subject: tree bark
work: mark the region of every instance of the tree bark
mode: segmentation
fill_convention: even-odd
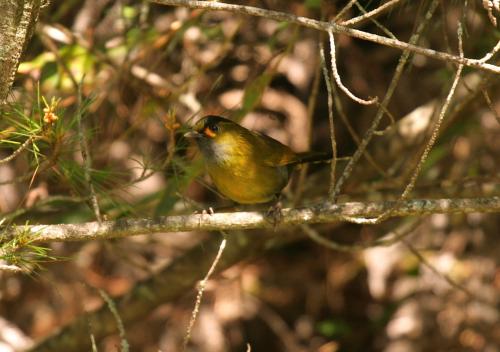
[[[11,87],[14,81],[15,76],[20,60],[22,54],[34,30],[38,18],[40,7],[40,0],[2,0],[0,3],[0,107],[5,104]]]
[[[209,231],[267,229],[273,229],[275,224],[267,217],[265,212],[235,212],[227,213],[180,215],[160,217],[153,219],[137,219],[127,218],[110,221],[73,224],[39,225],[11,226],[3,229],[4,234],[0,239],[0,243],[10,240],[21,233],[32,242],[76,241],[103,240],[115,238],[123,238],[142,234],[163,233],[186,231]],[[420,216],[428,214],[444,213],[448,214],[457,213],[500,213],[500,197],[486,197],[482,198],[414,199],[401,202],[393,201],[371,202],[351,202],[335,204],[329,203],[322,203],[303,208],[283,209],[278,228],[308,224],[347,222],[364,223],[368,219],[375,218],[386,212],[391,211],[390,217],[397,217]]]

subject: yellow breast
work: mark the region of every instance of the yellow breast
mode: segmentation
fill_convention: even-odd
[[[274,196],[282,190],[288,182],[289,175],[287,167],[282,166],[274,167],[247,162],[242,160],[232,162],[230,168],[228,164],[218,165],[207,165],[207,170],[212,180],[220,192],[231,200],[241,204],[251,204],[264,203],[273,200]]]

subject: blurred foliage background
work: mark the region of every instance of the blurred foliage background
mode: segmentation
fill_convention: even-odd
[[[175,8],[140,2],[107,0],[53,1],[41,13],[36,31],[26,50],[0,128],[0,159],[9,155],[30,137],[34,143],[11,162],[0,165],[0,215],[6,224],[77,223],[95,220],[81,149],[82,138],[88,141],[91,163],[90,176],[104,219],[188,214],[212,206],[228,205],[212,188],[193,147],[181,136],[194,121],[206,114],[221,114],[282,141],[297,151],[330,149],[327,95],[320,68],[319,42],[328,43],[319,32],[275,21],[230,13]],[[500,289],[499,245],[500,217],[491,214],[435,215],[422,218],[406,237],[428,261],[481,298],[477,300],[450,286],[442,277],[432,272],[403,243],[344,253],[332,251],[305,238],[229,269],[210,281],[190,345],[192,351],[244,351],[249,343],[253,351],[500,351],[499,297]],[[106,242],[34,244],[20,240],[2,245],[2,260],[23,267],[30,275],[0,272],[0,351],[22,350],[82,314],[103,304],[98,288],[113,296],[126,293],[135,283],[150,276],[211,234],[192,233],[153,234]],[[415,198],[498,196],[499,192],[500,125],[499,76],[468,69],[439,139],[427,161],[414,193]],[[448,91],[456,66],[413,54],[388,108],[396,123],[387,118],[369,150],[373,163],[364,158],[346,185],[340,201],[393,199],[401,192],[430,132],[425,113],[436,108]],[[423,46],[456,54],[458,22],[464,24],[464,55],[475,59],[484,56],[500,38],[500,33],[480,1],[442,1],[419,42]],[[358,95],[383,97],[394,73],[401,51],[340,35],[336,37],[339,70],[344,83]],[[179,301],[160,306],[146,319],[126,328],[131,351],[179,351],[195,296],[195,289]],[[377,107],[360,106],[336,91],[334,110],[339,157],[349,157],[356,149],[356,139],[369,127]],[[401,40],[408,41],[431,1],[403,1],[373,21],[364,21],[356,28],[385,36],[388,30]],[[329,182],[329,165],[313,165],[305,177],[295,177],[286,191],[285,206],[310,204],[326,198]],[[239,3],[320,19],[332,19],[349,1],[283,0],[253,0]],[[318,232],[343,244],[368,243],[400,226],[403,220],[392,220],[376,226],[328,224],[314,227]],[[345,20],[380,6],[384,1],[360,1],[343,15]],[[99,343],[99,351],[119,351],[120,337],[112,336]],[[54,119],[45,122],[48,110]],[[346,160],[339,160],[340,172]]]

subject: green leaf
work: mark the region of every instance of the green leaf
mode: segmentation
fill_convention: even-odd
[[[245,90],[242,103],[242,107],[236,114],[236,120],[239,120],[255,108],[259,104],[265,89],[267,88],[273,76],[273,75],[267,72],[264,72],[248,85]]]
[[[332,319],[326,320],[319,322],[317,329],[321,334],[327,337],[332,338],[337,337],[344,336],[350,333],[351,329],[349,325],[344,321],[337,319]]]
[[[321,5],[321,1],[323,0],[306,0],[304,3],[305,6],[310,9],[319,9]]]

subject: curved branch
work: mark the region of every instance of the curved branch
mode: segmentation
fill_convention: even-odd
[[[78,224],[34,225],[11,227],[4,227],[2,241],[7,240],[16,234],[21,232],[26,236],[31,236],[30,240],[36,242],[67,241],[75,241],[120,238],[149,233],[190,231],[243,230],[265,228],[271,229],[275,226],[266,216],[266,212],[234,212],[232,213],[216,213],[212,215],[201,214],[170,216],[162,217],[155,219],[120,219],[115,221],[93,222]],[[320,223],[345,222],[360,222],[367,218],[374,218],[394,208],[390,215],[392,217],[417,216],[433,213],[445,213],[500,212],[500,197],[490,197],[487,198],[429,199],[406,200],[400,203],[396,201],[372,202],[352,202],[336,204],[324,203],[308,207],[282,210],[282,219],[279,226],[287,226]]]
[[[337,34],[344,34],[349,36],[387,46],[420,54],[432,58],[443,61],[451,62],[462,65],[500,74],[500,67],[495,65],[486,63],[476,59],[464,58],[435,50],[424,48],[395,39],[389,38],[358,30],[334,23],[316,20],[309,18],[281,12],[263,9],[255,7],[218,2],[187,0],[149,0],[152,2],[165,5],[180,6],[184,6],[190,8],[224,11],[272,19],[278,21],[284,21],[326,32],[331,31]]]

